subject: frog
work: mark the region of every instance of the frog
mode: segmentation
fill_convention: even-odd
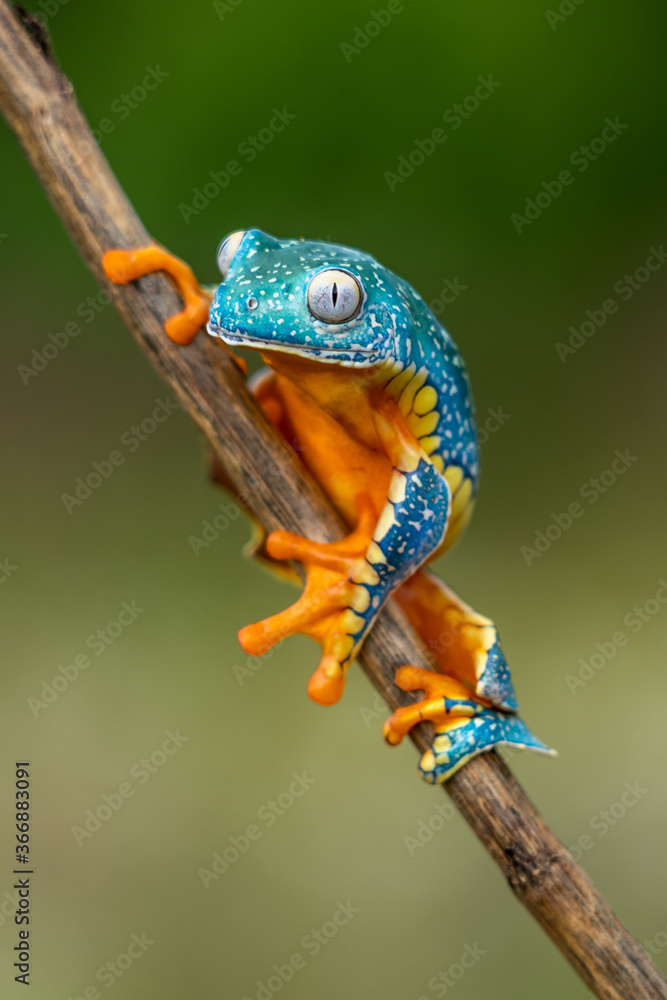
[[[514,685],[494,621],[474,610],[429,567],[461,537],[472,515],[479,485],[479,447],[473,396],[464,359],[451,336],[417,290],[366,252],[326,241],[274,237],[259,228],[232,231],[220,243],[216,257],[222,280],[216,287],[201,287],[189,266],[158,245],[106,252],[102,263],[109,279],[121,284],[160,269],[171,276],[185,302],[184,309],[165,324],[166,334],[184,346],[203,328],[234,354],[240,348],[259,354],[264,366],[249,380],[249,387],[270,419],[303,462],[346,525],[347,536],[325,544],[285,531],[273,531],[256,547],[279,572],[301,562],[306,580],[300,599],[287,608],[241,629],[238,641],[249,656],[260,657],[286,637],[303,633],[320,644],[320,661],[306,688],[311,699],[324,707],[339,702],[348,672],[386,601],[393,597],[430,652],[434,670],[404,663],[395,671],[395,684],[404,692],[422,692],[422,697],[395,710],[383,725],[386,743],[396,746],[422,721],[433,724],[432,743],[419,762],[420,775],[431,785],[447,781],[473,757],[501,746],[554,754],[521,720]]]

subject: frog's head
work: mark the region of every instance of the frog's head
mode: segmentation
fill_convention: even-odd
[[[293,239],[280,241],[257,228],[230,234],[221,244],[218,253],[218,264],[224,280],[217,289],[210,311],[208,332],[230,345],[294,354],[313,360],[360,368],[375,366],[398,354],[397,331],[409,324],[406,284],[367,254],[338,245]]]

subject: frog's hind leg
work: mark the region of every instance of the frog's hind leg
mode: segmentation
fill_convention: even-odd
[[[482,705],[471,698],[470,692],[457,680],[432,671],[410,666],[403,666],[397,671],[395,679],[398,687],[405,691],[423,690],[425,695],[424,700],[397,709],[384,726],[384,738],[390,745],[398,745],[413,727],[424,720],[437,723],[442,727],[450,727],[476,715],[482,710]]]
[[[496,627],[490,619],[478,613],[466,603],[437,576],[421,568],[396,592],[396,599],[436,660],[438,670],[460,680],[472,693],[499,708],[509,711],[516,711],[518,707],[509,669],[501,647]]]
[[[471,696],[463,684],[456,680],[431,671],[405,665],[397,671],[396,684],[406,691],[423,690],[426,696],[424,700],[397,710],[385,724],[384,733],[386,741],[396,746],[414,726],[423,721],[433,722],[435,734],[431,747],[421,758],[420,771],[423,779],[432,784],[443,782],[449,778],[473,756],[501,745],[522,749],[529,749],[553,756],[553,751],[533,736],[525,724],[515,715],[497,710]]]
[[[423,778],[430,783],[438,783],[447,779],[473,756],[500,745],[533,750],[547,754],[554,753],[544,744],[535,738],[516,714],[517,704],[508,667],[499,644],[497,632],[491,620],[474,611],[437,577],[425,570],[418,570],[396,593],[395,597],[437,661],[438,672],[407,666],[398,669],[396,684],[405,691],[424,690],[424,699],[397,710],[385,724],[384,737],[392,745],[398,744],[413,727],[423,721],[433,722],[435,735],[431,748],[422,757],[420,768]]]

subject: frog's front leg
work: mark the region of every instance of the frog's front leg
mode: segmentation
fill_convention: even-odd
[[[299,601],[287,610],[241,630],[239,638],[244,649],[251,655],[263,655],[273,644],[294,633],[304,633],[322,644],[322,658],[307,688],[311,698],[321,704],[334,704],[342,694],[346,672],[387,597],[439,547],[446,531],[450,502],[450,488],[410,433],[393,401],[380,401],[375,416],[378,435],[393,466],[386,502],[382,510],[376,510],[370,496],[358,496],[359,521],[354,532],[340,543],[320,544],[286,532],[273,532],[266,545],[272,558],[301,561],[306,568],[306,587]]]
[[[105,253],[102,262],[107,277],[116,284],[123,284],[157,271],[163,271],[171,277],[185,302],[185,307],[181,312],[167,320],[165,329],[169,337],[178,344],[185,345],[191,342],[201,328],[206,324],[212,299],[212,293],[200,286],[192,270],[187,264],[158,245],[152,245],[131,250],[111,250]]]

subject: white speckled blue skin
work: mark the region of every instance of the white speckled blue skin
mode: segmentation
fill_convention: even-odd
[[[338,245],[292,239],[277,239],[255,228],[238,235],[239,242],[225,267],[224,281],[218,287],[210,310],[208,331],[229,345],[285,354],[351,369],[373,369],[382,389],[396,401],[417,441],[422,456],[412,469],[395,468],[392,507],[374,536],[375,556],[369,563],[373,582],[353,580],[368,592],[353,615],[353,646],[347,659],[354,657],[386,598],[441,548],[454,519],[461,531],[471,511],[478,484],[478,450],[473,401],[465,364],[455,344],[418,292],[366,253]],[[432,750],[423,758],[421,768],[424,779],[433,783],[444,780],[474,754],[501,744],[547,752],[548,748],[533,736],[516,714],[518,707],[510,675],[493,623],[486,619],[492,637],[486,647],[486,661],[479,673],[475,694],[487,703],[460,700],[457,709],[472,717],[457,728],[437,733]],[[313,277],[333,268],[353,276],[359,287],[359,305],[346,322],[324,322],[309,309],[308,290]]]

